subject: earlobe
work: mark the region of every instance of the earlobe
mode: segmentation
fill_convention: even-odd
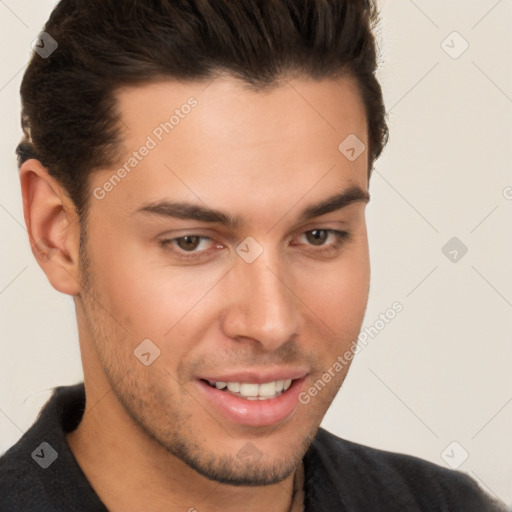
[[[56,179],[49,175],[48,171],[38,160],[29,159],[20,166],[20,179],[23,201],[24,217],[33,254],[54,288],[63,293],[71,295],[78,295],[81,288],[79,281],[79,252],[80,224],[72,200],[68,197],[64,188]]]

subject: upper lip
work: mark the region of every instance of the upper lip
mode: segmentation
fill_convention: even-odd
[[[227,382],[252,383],[261,384],[274,381],[283,380],[293,380],[303,378],[308,374],[308,370],[303,367],[301,368],[287,368],[257,369],[233,371],[215,374],[210,374],[199,376],[198,379],[214,382]]]

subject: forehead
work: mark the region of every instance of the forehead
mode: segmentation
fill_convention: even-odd
[[[228,75],[222,75],[210,81],[165,81],[119,89],[116,94],[122,124],[129,130],[125,135],[129,143],[132,136],[150,133],[160,124],[171,121],[174,132],[183,131],[184,127],[201,133],[203,143],[223,137],[223,147],[230,149],[241,146],[252,138],[264,142],[276,136],[276,129],[285,129],[284,135],[300,135],[317,130],[337,132],[336,137],[348,135],[350,129],[359,129],[361,138],[366,137],[366,119],[364,107],[356,80],[348,75],[342,78],[317,80],[308,77],[291,79],[282,78],[278,84],[269,88],[255,89],[247,84]],[[196,104],[186,123],[181,123],[191,110],[186,105],[195,100]],[[301,119],[301,124],[294,123]]]
[[[180,200],[199,199],[213,206],[225,203],[227,193],[235,203],[235,195],[259,195],[260,204],[281,200],[284,194],[297,199],[311,188],[321,196],[325,188],[337,192],[354,185],[367,189],[368,136],[365,110],[356,82],[350,77],[320,80],[307,78],[283,79],[278,86],[261,90],[250,89],[233,77],[223,76],[210,81],[192,82],[166,81],[121,89],[116,93],[124,141],[123,156],[117,167],[125,169],[122,180],[109,195],[109,199],[132,202],[158,200],[166,196]],[[346,157],[346,140],[359,152],[366,148],[357,159]],[[106,179],[117,168],[104,171],[96,183]]]

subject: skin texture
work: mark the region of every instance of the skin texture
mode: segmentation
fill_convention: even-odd
[[[68,436],[69,445],[88,479],[109,510],[128,512],[141,510],[254,511],[288,511],[291,501],[294,473],[346,375],[346,365],[308,405],[298,404],[290,415],[278,423],[265,426],[241,425],[220,414],[200,388],[198,377],[244,370],[262,371],[300,369],[307,373],[301,389],[307,390],[348,349],[360,330],[367,302],[370,275],[364,200],[355,201],[337,211],[301,221],[303,209],[355,187],[367,193],[367,151],[351,162],[337,148],[352,133],[367,145],[366,114],[355,83],[350,77],[320,81],[297,77],[264,92],[250,90],[230,76],[221,76],[211,82],[163,82],[122,89],[118,93],[119,114],[124,128],[124,163],[171,114],[193,96],[198,104],[119,182],[99,200],[91,191],[103,186],[117,168],[101,169],[92,174],[86,242],[80,251],[80,223],[65,192],[36,159],[25,162],[20,171],[26,221],[35,255],[54,288],[75,298],[87,400],[86,410],[80,426]],[[140,211],[142,207],[164,201],[177,201],[217,210],[240,220],[236,226],[173,217]],[[247,263],[235,250],[250,235],[264,251],[253,263]],[[160,350],[160,356],[146,367],[133,352],[147,338]],[[342,239],[330,232],[319,243],[311,230],[341,230],[350,234]],[[207,237],[188,253],[195,239],[175,241],[187,235]],[[248,445],[259,454],[257,458],[239,456]]]

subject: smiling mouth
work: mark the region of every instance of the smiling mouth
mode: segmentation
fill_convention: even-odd
[[[228,382],[203,380],[203,381],[211,387],[228,393],[247,400],[267,400],[276,398],[281,395],[291,387],[293,381],[291,378],[286,380],[280,380],[272,381],[260,384],[254,383]]]

